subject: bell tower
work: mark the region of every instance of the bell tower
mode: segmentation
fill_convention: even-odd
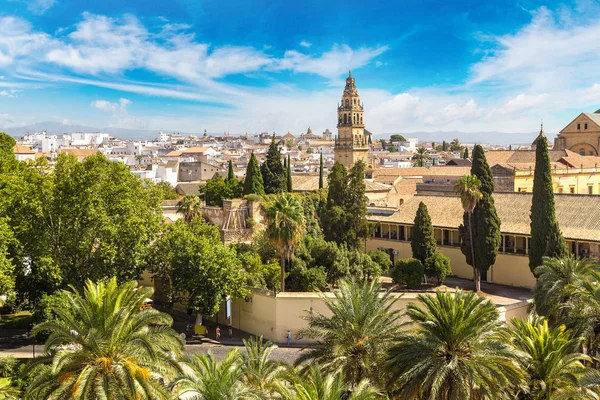
[[[355,84],[355,80],[350,71],[346,83],[342,98],[341,104],[338,104],[338,135],[335,140],[334,155],[335,162],[340,162],[347,168],[351,168],[357,161],[362,160],[366,165],[368,160],[368,140],[364,133],[364,124],[363,120],[364,110],[363,105],[360,100]]]

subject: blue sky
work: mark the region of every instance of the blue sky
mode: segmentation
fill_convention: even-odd
[[[366,108],[365,123],[375,133],[453,130],[471,131],[535,132],[542,118],[549,133],[558,131],[580,112],[600,109],[600,31],[598,2],[472,1],[286,1],[206,1],[196,0],[146,1],[0,0],[0,127],[17,126],[47,120],[104,127],[110,126],[137,129],[247,133],[270,131],[299,133],[311,125],[314,130],[335,129],[336,110],[347,71],[351,68]]]

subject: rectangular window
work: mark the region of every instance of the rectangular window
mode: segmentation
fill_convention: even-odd
[[[577,125],[577,129],[580,130],[581,128],[579,122]]]
[[[584,125],[584,129],[587,130],[588,129],[588,125],[586,122]]]
[[[593,187],[592,185],[588,185],[588,194],[593,194]]]
[[[574,186],[570,186],[569,190],[571,194],[574,194],[575,192],[575,188]]]
[[[526,192],[526,188],[523,188],[519,187],[518,190],[518,192]]]
[[[558,193],[563,193],[563,189],[561,186],[558,190]]]

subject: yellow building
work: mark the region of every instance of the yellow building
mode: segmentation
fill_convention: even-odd
[[[582,113],[578,116],[562,130],[560,132],[555,139],[554,146],[555,150],[567,149],[584,156],[598,156],[600,148],[600,109],[593,113]]]
[[[372,238],[367,241],[366,251],[380,249],[392,255],[395,260],[412,257],[410,242],[413,230],[413,223],[419,203],[423,202],[427,205],[440,251],[450,258],[453,272],[457,277],[472,279],[472,268],[466,263],[465,258],[460,249],[461,240],[457,228],[463,221],[463,209],[458,196],[422,195],[417,194],[402,205],[396,212],[386,215],[370,215],[368,220],[380,223]],[[531,193],[494,193],[494,199],[498,215],[501,221],[502,243],[496,264],[481,278],[485,281],[512,286],[532,288],[535,284],[535,279],[528,266],[528,256],[530,237],[530,212],[532,197]],[[600,196],[558,194],[555,198],[556,216],[562,232],[572,252],[582,257],[591,257],[600,260]]]
[[[368,139],[365,135],[364,124],[364,109],[359,97],[355,84],[355,80],[350,71],[342,97],[342,103],[338,107],[338,136],[335,141],[334,154],[334,160],[341,163],[347,168],[352,167],[357,161],[362,160],[367,166],[368,162]]]

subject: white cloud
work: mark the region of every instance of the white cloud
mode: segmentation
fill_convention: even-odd
[[[121,98],[118,102],[112,102],[104,100],[98,100],[91,102],[91,106],[104,111],[108,111],[114,113],[122,112],[121,113],[127,112],[127,106],[131,104],[131,101],[125,98]]]
[[[355,50],[346,45],[334,45],[330,51],[325,52],[318,56],[314,56],[306,54],[293,50],[286,51],[283,58],[274,65],[273,69],[278,70],[291,70],[295,72],[313,73],[327,78],[334,79],[345,73],[350,69],[355,69],[367,65],[370,61],[388,50],[388,46],[382,46],[371,48],[365,46]]]
[[[55,40],[45,33],[39,33],[33,32],[30,23],[20,18],[12,17],[0,17],[0,27],[2,27],[0,34],[0,67],[6,67],[12,64],[17,60],[26,63],[33,63],[36,57],[44,50],[54,44]]]
[[[35,14],[36,14],[40,15],[44,13],[53,6],[56,2],[56,0],[27,0],[27,6],[28,10]]]
[[[1,90],[0,92],[0,96],[2,96],[10,98],[14,98],[18,97],[18,92],[20,92],[20,90],[14,89],[10,89],[6,90]]]
[[[452,103],[447,105],[433,115],[428,116],[423,120],[430,125],[447,125],[456,121],[468,121],[476,119],[482,116],[485,110],[482,110],[472,98],[463,105]]]
[[[304,40],[299,43],[300,45],[301,46],[307,48],[311,47],[312,45],[311,43]]]
[[[543,93],[538,95],[532,95],[520,94],[508,101],[503,104],[497,111],[500,114],[514,114],[519,113],[544,105],[548,103],[551,97],[548,93]]]

